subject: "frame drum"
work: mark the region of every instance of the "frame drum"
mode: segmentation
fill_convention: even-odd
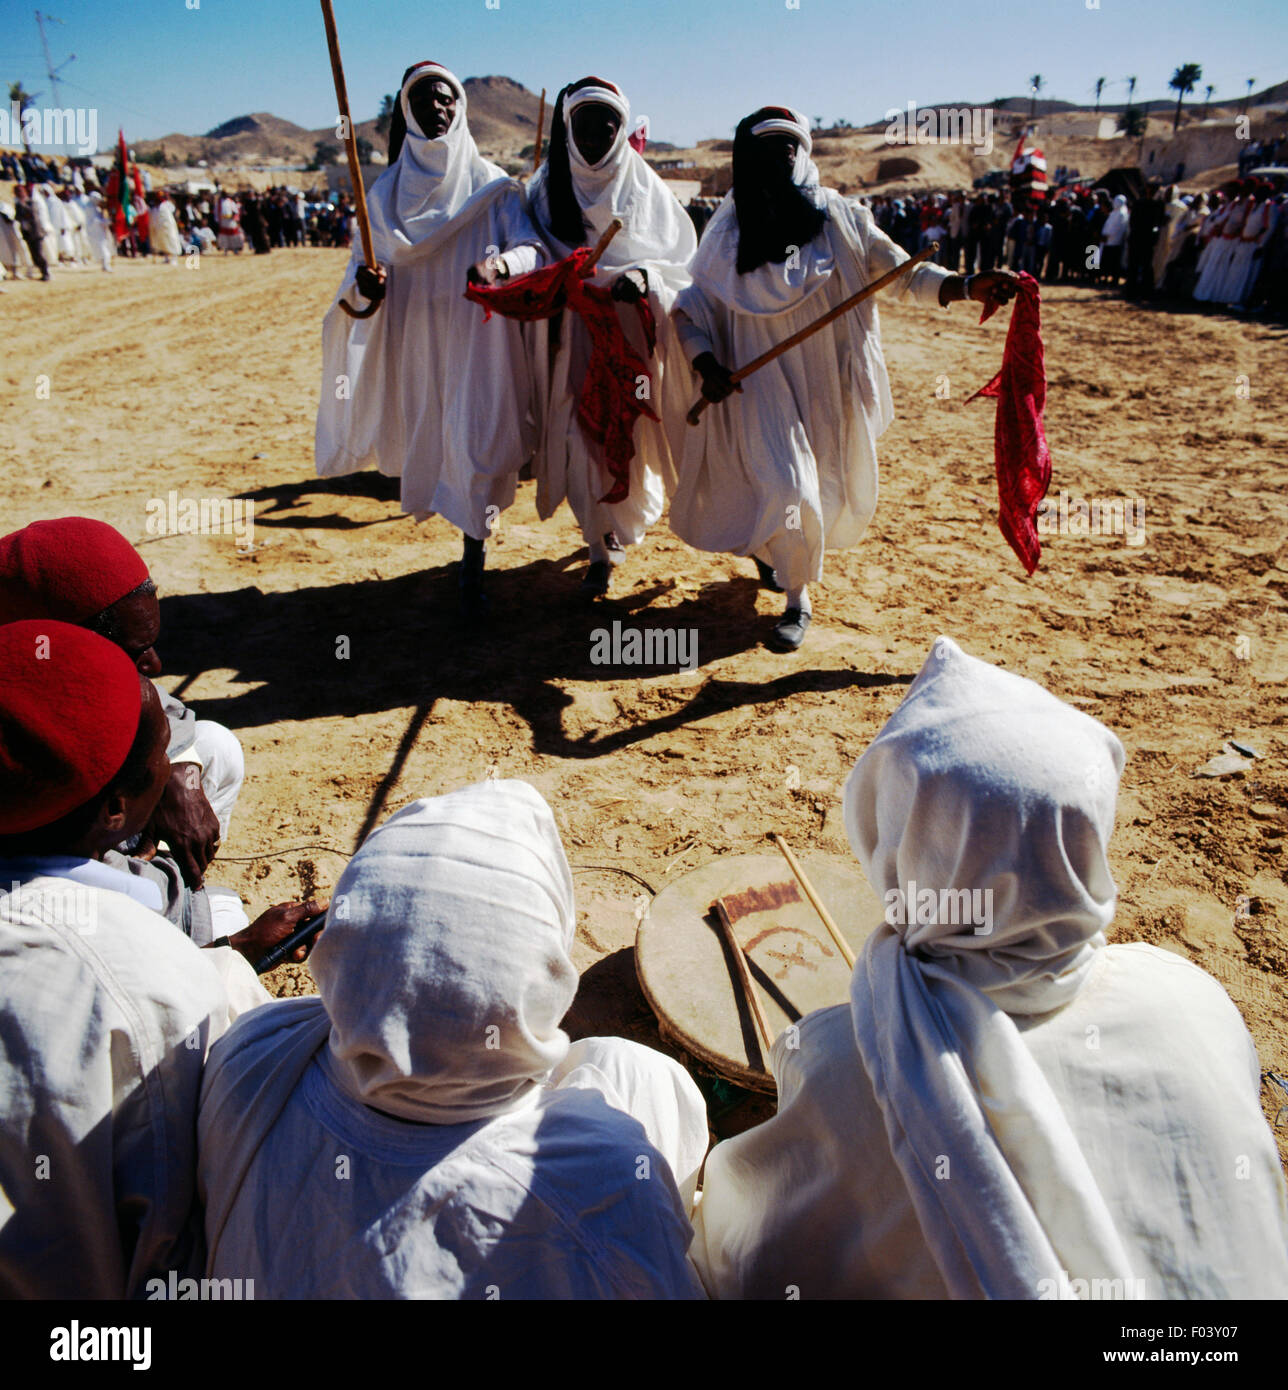
[[[713,902],[723,898],[773,1039],[812,1010],[848,1002],[850,970],[782,855],[775,853],[722,857],[686,875],[655,897],[637,930],[635,958],[640,987],[658,1019],[661,1032],[696,1060],[738,1086],[773,1095],[775,1087],[736,968],[714,917]],[[856,955],[883,918],[882,904],[855,861],[801,858],[802,868]]]

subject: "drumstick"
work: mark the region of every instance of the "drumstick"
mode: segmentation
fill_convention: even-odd
[[[723,899],[717,898],[714,905],[717,918],[724,938],[734,956],[737,972],[754,1019],[762,1051],[762,1057],[768,1070],[771,1042],[769,1029],[747,967],[745,953],[736,938],[731,920]]]
[[[731,372],[728,380],[736,384],[777,358],[794,346],[807,339],[848,311],[918,265],[937,254],[940,243],[934,242],[816,319],[800,330],[776,344],[744,366]],[[703,396],[694,403],[686,417],[689,424],[696,426],[710,402]]]
[[[802,889],[817,912],[833,939],[847,965],[852,969],[857,961],[855,955],[806,876],[803,870],[783,838],[776,832],[770,832],[769,837],[779,848]]]

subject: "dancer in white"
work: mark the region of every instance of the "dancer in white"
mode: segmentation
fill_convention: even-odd
[[[566,497],[588,545],[590,565],[581,592],[594,598],[607,592],[612,568],[624,558],[624,547],[639,543],[660,515],[677,479],[667,435],[678,433],[692,380],[669,315],[677,294],[691,283],[687,268],[698,243],[692,222],[673,194],[630,143],[630,103],[615,85],[590,76],[566,88],[556,100],[547,157],[527,188],[532,216],[554,258],[566,258],[575,247],[597,242],[614,216],[624,224],[598,262],[591,283],[611,288],[626,339],[649,365],[648,398],[657,420],[641,416],[634,423],[635,452],[624,497],[605,500],[617,487],[575,416],[590,354],[590,334],[580,317],[568,312],[555,322],[539,321],[530,329],[545,414],[536,464],[538,514],[547,519]],[[652,354],[635,304],[645,302],[657,334]]]
[[[378,274],[366,269],[359,243],[323,326],[323,373],[315,441],[317,474],[332,477],[376,465],[386,474],[400,476],[402,509],[420,519],[439,514],[465,535],[459,588],[466,617],[482,616],[485,539],[515,494],[518,470],[531,458],[536,443],[534,376],[520,325],[509,319],[485,317],[462,293],[469,282],[488,284],[535,269],[546,257],[537,232],[528,218],[522,186],[481,157],[468,128],[466,91],[457,77],[440,64],[424,61],[405,72],[391,128],[389,167],[367,194]],[[341,309],[356,290],[359,296],[384,300],[374,317],[354,319]]]

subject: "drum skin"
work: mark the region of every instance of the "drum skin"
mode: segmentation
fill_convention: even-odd
[[[738,1086],[772,1095],[776,1089],[728,949],[718,929],[712,908],[716,897],[723,897],[773,1037],[808,1013],[849,999],[850,971],[827,930],[780,854],[773,853],[722,857],[688,874],[656,896],[637,930],[635,961],[641,988],[658,1019],[661,1031],[694,1059]],[[801,861],[806,875],[856,954],[882,919],[882,906],[855,861],[813,858]]]

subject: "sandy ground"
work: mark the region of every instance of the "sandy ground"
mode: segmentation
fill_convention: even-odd
[[[1142,939],[1192,958],[1225,983],[1259,1048],[1266,1116],[1288,1103],[1264,1073],[1288,1074],[1288,874],[1288,733],[1282,684],[1288,672],[1285,331],[1228,317],[1150,311],[1079,289],[1051,289],[1045,299],[1054,495],[1137,499],[1145,506],[1145,544],[1113,536],[1049,536],[1040,571],[1028,581],[997,530],[990,403],[963,403],[1000,365],[1007,314],[980,328],[969,311],[882,310],[898,420],[882,442],[883,494],[875,523],[859,549],[831,557],[806,647],[785,657],[761,645],[779,600],[753,587],[750,562],[695,554],[661,527],[616,577],[614,602],[589,612],[573,596],[585,557],[568,514],[540,525],[528,482],[490,549],[495,626],[485,639],[462,641],[453,612],[456,537],[441,520],[418,526],[399,514],[395,484],[372,473],[325,483],[313,479],[312,432],[320,367],[319,326],[347,253],[308,250],[204,261],[196,271],[141,262],[6,287],[0,382],[10,406],[2,439],[6,530],[40,517],[84,512],[108,520],[139,542],[163,591],[165,683],[243,739],[249,775],[224,854],[210,878],[240,889],[256,910],[304,891],[328,891],[365,829],[402,804],[493,774],[528,778],[552,803],[577,877],[580,911],[576,957],[584,982],[569,1028],[657,1039],[631,960],[639,879],[658,889],[716,856],[763,849],[771,828],[811,853],[848,858],[839,796],[850,766],[898,702],[938,633],[1041,682],[1114,728],[1129,750],[1111,859],[1121,895],[1114,939]],[[698,629],[699,669],[636,674],[590,663],[591,631],[610,622]],[[147,503],[179,497],[239,496],[256,504],[254,551],[239,556],[232,536],[149,535]],[[1232,737],[1260,753],[1245,771],[1213,780],[1192,775]],[[280,993],[311,988],[302,968],[272,977]],[[1276,1133],[1288,1159],[1288,1117]]]

